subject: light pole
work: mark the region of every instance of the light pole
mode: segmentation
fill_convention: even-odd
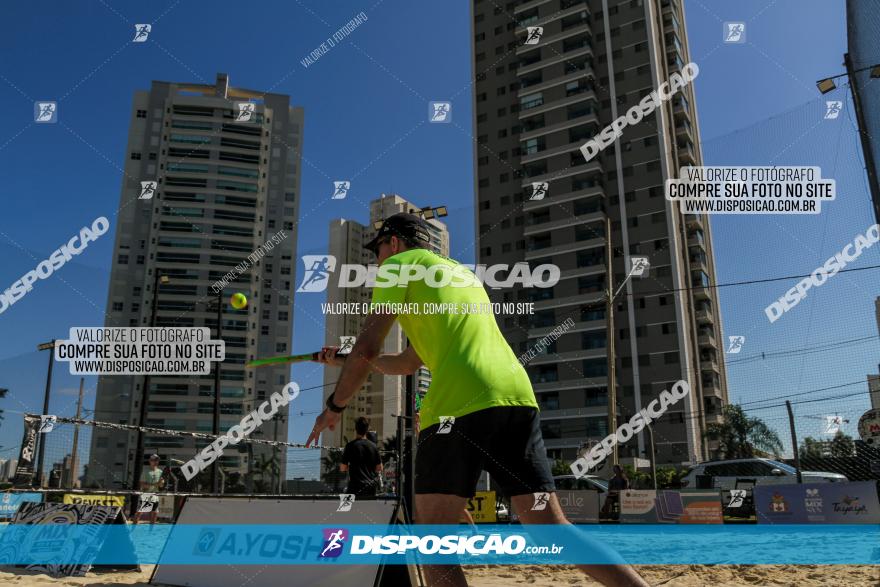
[[[50,393],[52,376],[54,361],[54,349],[57,339],[53,339],[49,342],[38,345],[38,350],[51,350],[48,366],[46,383],[44,395],[44,402],[42,414],[47,416],[49,409]],[[37,478],[38,487],[42,487],[45,444],[44,437],[38,433],[37,440],[39,443],[39,447],[36,480]]]
[[[213,419],[212,432],[215,437],[219,436],[220,422],[220,405],[221,389],[220,385],[221,373],[221,361],[214,361],[214,389],[213,412]],[[222,294],[223,290],[221,287],[216,294],[216,336],[217,340],[222,340]],[[217,458],[212,465],[212,472],[211,477],[212,489],[214,493],[220,493],[219,480],[220,476],[219,465],[220,458]]]
[[[870,70],[870,78],[875,79],[880,78],[880,63],[855,70],[849,53],[844,53],[844,64],[847,70],[846,74],[841,74],[820,80],[816,82],[817,88],[823,95],[837,88],[834,80],[845,76],[849,77],[852,88],[852,96],[865,164],[876,220],[880,224],[880,184],[876,165],[870,143],[870,134],[867,129],[865,114],[863,109],[859,92],[858,79],[855,74]]]
[[[130,489],[137,490],[140,476],[140,471],[143,464],[144,438],[143,429],[147,416],[147,410],[149,391],[149,385],[150,375],[144,375],[143,386],[141,397],[140,413],[138,427],[136,449],[133,457],[131,482]],[[153,294],[149,326],[154,327],[157,309],[159,284],[168,284],[171,280],[165,275],[161,275],[159,269],[155,267],[154,272]]]

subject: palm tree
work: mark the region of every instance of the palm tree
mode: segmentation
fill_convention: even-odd
[[[345,478],[346,474],[339,470],[339,466],[342,462],[342,455],[344,453],[340,450],[327,450],[321,460],[322,468],[322,476],[325,483],[332,486],[335,492],[340,491],[340,484]],[[343,436],[343,445],[348,443],[347,438]]]
[[[383,440],[380,448],[383,467],[387,467],[390,462],[396,458],[396,453],[398,449],[398,437],[396,431],[395,434]]]
[[[721,458],[729,459],[754,457],[757,452],[778,456],[783,450],[782,444],[776,432],[760,419],[747,416],[741,406],[731,404],[723,407],[722,411],[723,421],[719,423],[711,423],[707,425],[706,430],[709,438],[717,440],[719,444],[718,448]]]

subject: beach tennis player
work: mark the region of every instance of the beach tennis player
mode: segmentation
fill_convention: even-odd
[[[380,269],[372,301],[385,309],[369,314],[352,350],[342,364],[340,377],[306,443],[317,442],[322,431],[336,428],[341,413],[372,371],[390,375],[410,375],[424,364],[431,371],[432,383],[420,410],[421,429],[416,453],[415,498],[415,521],[421,524],[458,524],[468,497],[473,496],[482,470],[488,471],[511,501],[523,524],[569,524],[559,504],[540,429],[538,406],[527,373],[504,338],[491,312],[394,313],[388,309],[412,303],[425,308],[449,304],[490,304],[483,286],[475,281],[464,287],[453,285],[444,274],[470,272],[455,261],[429,251],[430,234],[428,224],[416,215],[402,213],[389,217],[366,247],[377,255]],[[630,565],[579,565],[582,570],[606,585],[644,587],[648,585]],[[459,565],[424,565],[429,586],[467,586],[467,582]],[[395,355],[380,355],[383,341],[397,319],[412,346]],[[548,506],[541,510],[532,510],[536,493],[551,493]],[[323,352],[320,361],[339,365],[332,353]],[[407,277],[391,283],[382,274]]]

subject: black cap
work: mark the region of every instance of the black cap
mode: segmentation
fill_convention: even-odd
[[[383,223],[376,235],[370,242],[365,245],[365,248],[377,255],[377,250],[378,242],[383,238],[389,236],[394,236],[412,242],[427,244],[426,245],[430,243],[430,234],[427,222],[415,214],[405,213],[398,213],[387,218]]]

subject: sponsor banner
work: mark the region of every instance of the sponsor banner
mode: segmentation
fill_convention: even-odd
[[[30,486],[34,475],[34,462],[36,447],[38,430],[42,419],[38,416],[25,415],[23,423],[24,432],[17,465],[14,476],[13,485],[17,487],[24,486]]]
[[[880,524],[880,504],[878,498],[876,481],[864,481],[862,482],[790,484],[782,485],[757,485],[753,491],[758,523],[779,524],[800,524],[809,523],[832,524]]]
[[[620,496],[620,520],[624,523],[660,523],[683,524],[722,524],[723,520],[720,490],[624,490]]]
[[[137,558],[128,533],[118,532],[111,537],[103,530],[114,524],[116,529],[123,530],[128,527],[120,508],[91,505],[23,502],[9,525],[3,526],[0,535],[0,563],[25,565],[28,570],[41,572],[54,577],[84,576],[96,564],[96,559],[113,564],[115,569],[139,569],[134,562]]]
[[[473,518],[476,523],[496,523],[497,519],[496,502],[496,491],[477,491],[473,497],[468,499],[466,508]]]
[[[63,494],[63,504],[71,504],[80,505],[78,504],[122,507],[125,505],[125,496],[110,495],[102,494]]]
[[[34,502],[39,503],[43,501],[43,494],[36,492],[29,492],[27,493],[3,493],[0,499],[0,520],[12,518],[15,514],[19,507],[24,502]]]
[[[719,490],[709,491],[680,491],[684,512],[677,522],[680,524],[723,524],[723,513],[721,495]]]
[[[240,587],[242,574],[250,569],[254,587],[290,584],[291,565],[296,565],[296,583],[352,587],[372,584],[379,564],[452,564],[475,565],[498,564],[613,564],[624,560],[631,564],[660,565],[705,564],[876,564],[876,544],[880,543],[880,526],[835,524],[791,525],[756,524],[728,526],[710,525],[482,525],[475,531],[466,525],[338,524],[340,518],[365,519],[350,512],[336,514],[334,502],[319,500],[272,500],[270,506],[258,506],[260,518],[273,507],[280,517],[273,523],[216,523],[222,513],[231,511],[240,522],[245,509],[236,505],[213,512],[212,517],[199,523],[100,526],[100,535],[89,535],[83,526],[12,525],[0,526],[0,558],[3,564],[30,564],[35,556],[52,556],[55,564],[110,563],[131,562],[160,565],[152,579],[153,584],[223,587]],[[291,518],[288,508],[310,520],[310,524],[277,523]],[[75,544],[97,545],[98,552],[76,551]],[[131,544],[135,551],[124,554],[122,544]],[[192,522],[185,505],[181,518]],[[227,507],[232,499],[214,499]],[[381,504],[368,513],[381,515]],[[263,570],[255,575],[253,565],[259,565]],[[320,522],[316,514],[322,514],[329,519]],[[383,512],[391,515],[393,503]]]
[[[569,521],[573,523],[583,524],[588,523],[598,523],[599,519],[600,499],[598,490],[557,490],[556,495],[564,513]]]
[[[291,564],[310,565],[297,567],[295,583],[299,585],[332,585],[336,587],[359,587],[373,584],[381,562],[375,560],[363,560],[357,565],[318,565],[338,561],[333,548],[319,561],[319,556],[333,541],[331,534],[349,524],[369,524],[373,532],[380,535],[388,532],[395,514],[395,500],[356,500],[348,511],[338,511],[339,498],[327,499],[186,498],[175,525],[129,526],[129,530],[151,528],[155,533],[142,532],[133,539],[140,554],[158,564],[150,583],[194,587],[241,587],[242,577],[248,577],[248,587],[272,587],[291,584]],[[249,553],[262,559],[263,568],[258,574],[248,565]],[[234,554],[231,558],[227,552],[230,548]]]

